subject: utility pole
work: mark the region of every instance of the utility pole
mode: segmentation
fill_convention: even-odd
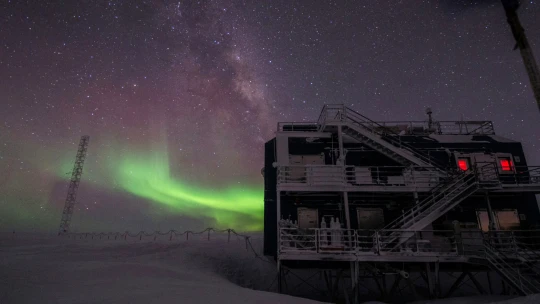
[[[520,0],[502,0],[503,6],[506,14],[507,20],[511,28],[514,37],[516,41],[515,49],[519,48],[523,61],[529,77],[538,108],[540,109],[540,72],[532,51],[516,11],[520,5]]]
[[[59,232],[58,236],[69,232],[70,225],[76,199],[77,192],[80,182],[82,174],[83,166],[86,155],[87,150],[89,141],[89,136],[82,136],[79,144],[78,151],[76,155],[76,159],[74,165],[66,199],[65,204],[62,215]]]

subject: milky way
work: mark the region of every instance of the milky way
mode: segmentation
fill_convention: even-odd
[[[0,51],[0,229],[56,230],[59,222],[67,184],[80,135],[90,135],[90,145],[73,221],[73,230],[164,229],[192,229],[209,226],[262,230],[263,144],[273,136],[277,121],[314,121],[324,103],[345,103],[375,120],[424,120],[424,107],[432,106],[436,119],[494,120],[497,133],[522,141],[531,164],[540,164],[539,116],[519,53],[512,51],[514,41],[505,20],[504,11],[497,1],[400,1],[270,1],[131,1],[5,1],[1,3]],[[540,4],[528,0],[519,12],[535,53],[540,57]]]

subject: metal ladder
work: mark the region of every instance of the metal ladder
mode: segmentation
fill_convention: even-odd
[[[524,258],[524,256],[520,254],[516,247],[514,254],[509,254],[497,249],[497,247],[487,241],[484,241],[485,256],[491,268],[499,273],[504,280],[518,291],[521,295],[528,295],[540,293],[540,272],[533,267],[530,267],[530,261]]]

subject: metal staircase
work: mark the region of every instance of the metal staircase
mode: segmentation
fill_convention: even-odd
[[[342,105],[326,105],[322,112],[326,115],[321,114],[319,121],[320,130],[324,128],[328,122],[337,122],[341,123],[343,133],[382,153],[392,159],[401,164],[408,165],[415,165],[430,170],[440,171],[446,173],[444,165],[436,163],[424,153],[405,143],[400,140],[400,135],[349,108]]]
[[[386,248],[393,246],[391,250],[395,249],[414,235],[414,231],[419,231],[425,228],[435,220],[446,213],[475,192],[479,187],[476,175],[472,172],[468,172],[459,175],[447,182],[440,184],[432,190],[431,195],[407,211],[401,216],[386,226],[383,231],[386,231],[381,236]]]
[[[507,252],[497,247],[497,245],[487,241],[484,241],[485,253],[486,260],[488,261],[491,268],[499,273],[501,277],[522,295],[528,295],[540,293],[540,271],[537,267],[538,260],[535,261],[527,259],[517,247],[511,252]]]
[[[425,170],[441,173],[441,180],[447,179],[430,191],[430,195],[384,228],[386,230],[393,230],[381,236],[385,247],[392,250],[398,247],[414,235],[413,231],[418,231],[423,229],[477,191],[480,187],[497,186],[499,182],[495,175],[496,180],[486,179],[488,171],[492,167],[477,168],[473,171],[453,173],[448,172],[445,165],[435,162],[427,155],[421,151],[401,141],[401,136],[388,128],[377,123],[357,112],[343,105],[326,105],[321,114],[318,121],[319,130],[324,130],[327,125],[341,125],[343,133],[376,150],[401,164],[417,166]],[[482,170],[482,180],[478,180],[478,173]]]

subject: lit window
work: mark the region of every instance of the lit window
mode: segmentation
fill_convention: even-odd
[[[469,167],[468,165],[468,161],[465,159],[459,159],[458,161],[458,165],[459,169],[461,169],[463,171],[467,171]]]
[[[502,171],[512,171],[512,165],[511,161],[507,158],[505,159],[500,159],[500,164]]]

